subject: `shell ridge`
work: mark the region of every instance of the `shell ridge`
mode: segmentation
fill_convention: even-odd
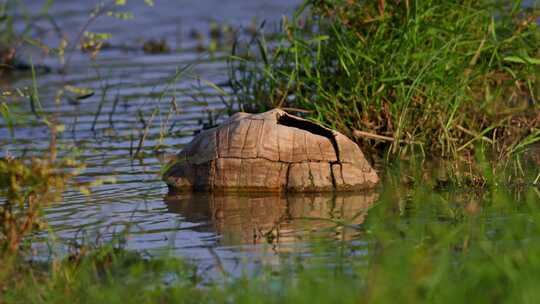
[[[216,158],[219,158],[221,156],[221,152],[220,135],[221,134],[220,130],[217,130],[216,133]]]
[[[296,142],[296,135],[295,137],[296,132],[292,132],[292,142],[291,155],[292,153],[291,158],[291,162],[294,162],[295,158],[295,147],[297,147]]]
[[[246,144],[248,141],[249,134],[252,124],[252,120],[250,119],[248,119],[248,126],[246,131],[243,137],[242,143],[242,147],[241,150],[240,155],[244,156],[246,145]]]
[[[277,156],[279,162],[281,159],[280,155],[282,154],[280,144],[280,139],[279,132],[272,132],[275,133],[276,138],[277,152]]]
[[[232,155],[232,154],[233,146],[232,148],[233,140],[231,134],[234,130],[232,127],[233,127],[233,123],[232,123],[228,125],[227,130],[227,151],[228,151],[227,155]],[[235,120],[234,125],[238,124],[237,123]]]
[[[257,143],[257,157],[262,157],[262,153],[261,149],[263,145],[262,143],[265,127],[265,125],[266,121],[264,120],[262,121],[261,132],[258,138]]]
[[[307,134],[306,132],[303,132],[303,144],[305,156],[306,160],[310,161],[311,159],[308,147],[308,143]]]
[[[288,164],[286,170],[286,178],[285,189],[289,189],[290,185],[290,171],[291,171],[290,169],[292,165],[293,164]]]

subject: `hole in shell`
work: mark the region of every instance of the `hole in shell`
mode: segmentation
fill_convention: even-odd
[[[336,157],[338,164],[340,160],[340,153],[338,145],[333,131],[313,122],[306,120],[297,118],[293,116],[287,114],[283,114],[277,116],[277,124],[281,125],[300,129],[311,133],[317,135],[322,136],[329,139],[334,149]]]

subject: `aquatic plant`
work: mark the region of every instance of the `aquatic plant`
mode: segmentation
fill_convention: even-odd
[[[43,227],[44,223],[39,213],[41,212],[43,207],[51,202],[58,201],[65,186],[65,182],[69,174],[59,172],[58,168],[48,160],[33,158],[27,162],[13,158],[0,159],[0,196],[5,199],[0,208],[0,243],[2,251],[16,252],[19,248],[24,238],[35,230]]]
[[[455,160],[470,160],[476,144],[485,145],[491,159],[497,161],[505,160],[540,140],[540,84],[540,28],[537,22],[540,12],[538,2],[484,0],[480,1],[446,0],[422,1],[373,1],[309,0],[304,3],[292,20],[283,19],[281,40],[269,43],[262,34],[252,41],[237,45],[230,60],[230,78],[235,100],[230,106],[234,110],[259,112],[276,106],[303,112],[308,117],[356,138],[359,143],[393,159],[419,154],[430,157],[440,157]]]

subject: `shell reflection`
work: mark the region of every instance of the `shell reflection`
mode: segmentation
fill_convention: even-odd
[[[205,222],[209,224],[200,228],[221,234],[220,245],[253,244],[261,244],[265,243],[275,245],[307,241],[312,237],[320,236],[344,239],[352,239],[358,234],[356,227],[364,221],[368,210],[378,197],[377,192],[363,192],[359,193],[275,194],[233,193],[194,193],[170,194],[164,199],[170,212],[178,213],[188,221],[195,222]]]

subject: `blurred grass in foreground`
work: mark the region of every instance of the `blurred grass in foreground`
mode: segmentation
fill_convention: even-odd
[[[0,274],[0,302],[11,303],[142,303],[171,303],[367,303],[422,302],[452,303],[459,302],[503,302],[534,303],[540,299],[540,243],[537,238],[540,233],[540,189],[534,185],[514,188],[491,184],[482,189],[435,189],[435,185],[414,179],[405,185],[398,165],[388,170],[381,188],[381,196],[368,213],[367,220],[358,227],[358,242],[323,239],[310,240],[311,254],[284,254],[281,266],[269,266],[259,273],[225,277],[218,279],[200,278],[196,266],[175,257],[143,258],[140,254],[123,249],[122,243],[117,241],[97,247],[83,246],[64,257],[53,257],[50,262],[32,261],[30,254],[22,249],[16,254],[2,254]]]

